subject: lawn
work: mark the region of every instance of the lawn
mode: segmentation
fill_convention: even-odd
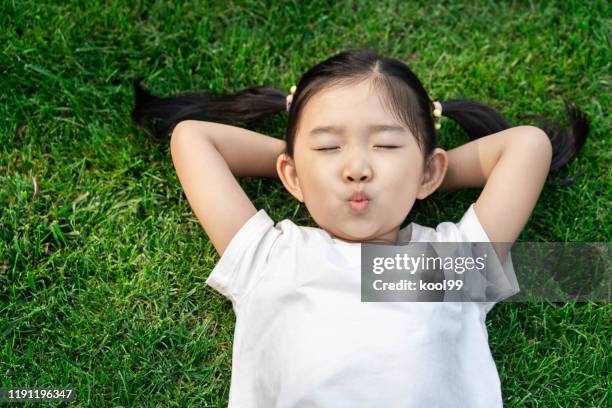
[[[434,99],[470,98],[495,106],[513,124],[532,124],[518,118],[532,112],[565,122],[563,99],[576,103],[591,119],[591,133],[579,157],[550,180],[585,172],[574,185],[563,189],[546,187],[518,241],[544,242],[609,241],[611,236],[610,31],[611,3],[600,1],[433,2],[293,2],[115,1],[12,1],[1,2],[0,105],[0,387],[74,388],[77,406],[227,406],[230,382],[232,342],[235,319],[230,302],[204,283],[219,257],[189,207],[173,167],[167,143],[156,143],[130,121],[133,93],[130,80],[140,75],[149,90],[162,95],[191,90],[234,92],[254,85],[269,85],[287,91],[309,67],[344,49],[368,46],[410,64]],[[487,320],[491,349],[500,373],[506,407],[611,406],[610,307],[605,303],[501,303],[492,310]],[[277,222],[288,217],[300,224],[315,225],[278,180],[246,178],[240,181],[257,208],[264,208]],[[459,218],[480,193],[475,189],[433,194],[410,215],[415,222],[429,226]],[[440,147],[449,149],[468,141],[464,133],[447,119],[443,123]],[[283,138],[286,114],[282,113],[254,130]]]

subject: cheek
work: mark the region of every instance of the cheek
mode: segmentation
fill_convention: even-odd
[[[319,166],[314,162],[310,162],[309,164],[298,170],[300,187],[306,200],[308,200],[315,211],[326,203],[330,195],[331,185],[333,182],[331,175],[333,171],[327,167]]]
[[[415,166],[406,160],[388,160],[388,161],[380,163],[379,172],[384,185],[388,185],[389,188],[396,188],[401,187],[402,191],[406,190],[410,191],[414,190],[420,176],[417,166]]]
[[[308,162],[307,169],[305,175],[304,180],[307,181],[311,189],[324,188],[333,178],[337,174],[337,170],[330,161],[325,161],[313,159]]]

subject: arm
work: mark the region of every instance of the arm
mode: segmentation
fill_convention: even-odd
[[[468,187],[484,187],[474,206],[476,214],[491,242],[507,243],[503,245],[493,244],[503,264],[512,244],[521,232],[533,210],[541,192],[548,174],[552,157],[552,145],[547,135],[537,127],[529,126],[517,126],[473,141],[448,152],[449,160],[447,173],[440,187],[442,191]]]
[[[182,129],[189,128],[188,133],[205,134],[221,154],[235,177],[261,177],[278,178],[276,167],[276,161],[279,155],[284,151],[287,143],[283,140],[268,136],[239,127],[211,122],[192,120],[187,120],[179,123]]]
[[[512,139],[516,140],[521,134],[520,127],[513,128],[477,139],[453,149],[447,151],[448,157],[448,164],[447,171],[438,191],[450,191],[465,188],[483,188],[498,161],[506,144]]]
[[[273,177],[277,176],[275,165],[277,156],[284,150],[286,142],[237,127],[209,122],[189,120],[180,122],[174,129],[171,137],[170,148],[173,162],[180,182],[192,209],[221,257],[230,241],[240,229],[257,211],[252,203],[236,179],[239,176],[254,176]]]

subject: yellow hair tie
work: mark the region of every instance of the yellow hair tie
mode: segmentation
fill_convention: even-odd
[[[293,95],[297,89],[296,85],[293,85],[290,89],[290,93],[286,98],[286,110],[289,111],[291,103],[293,99]]]
[[[442,106],[440,102],[437,101],[433,102],[435,109],[433,110],[434,124],[435,129],[438,130],[442,127],[440,122],[442,114]]]

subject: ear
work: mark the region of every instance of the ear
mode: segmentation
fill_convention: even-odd
[[[445,150],[439,148],[435,148],[425,165],[423,174],[416,198],[422,200],[437,190],[444,179],[447,170],[448,162],[448,156]]]
[[[284,153],[282,153],[277,157],[276,167],[279,178],[287,190],[297,199],[303,204],[304,200],[297,173],[294,160]]]

